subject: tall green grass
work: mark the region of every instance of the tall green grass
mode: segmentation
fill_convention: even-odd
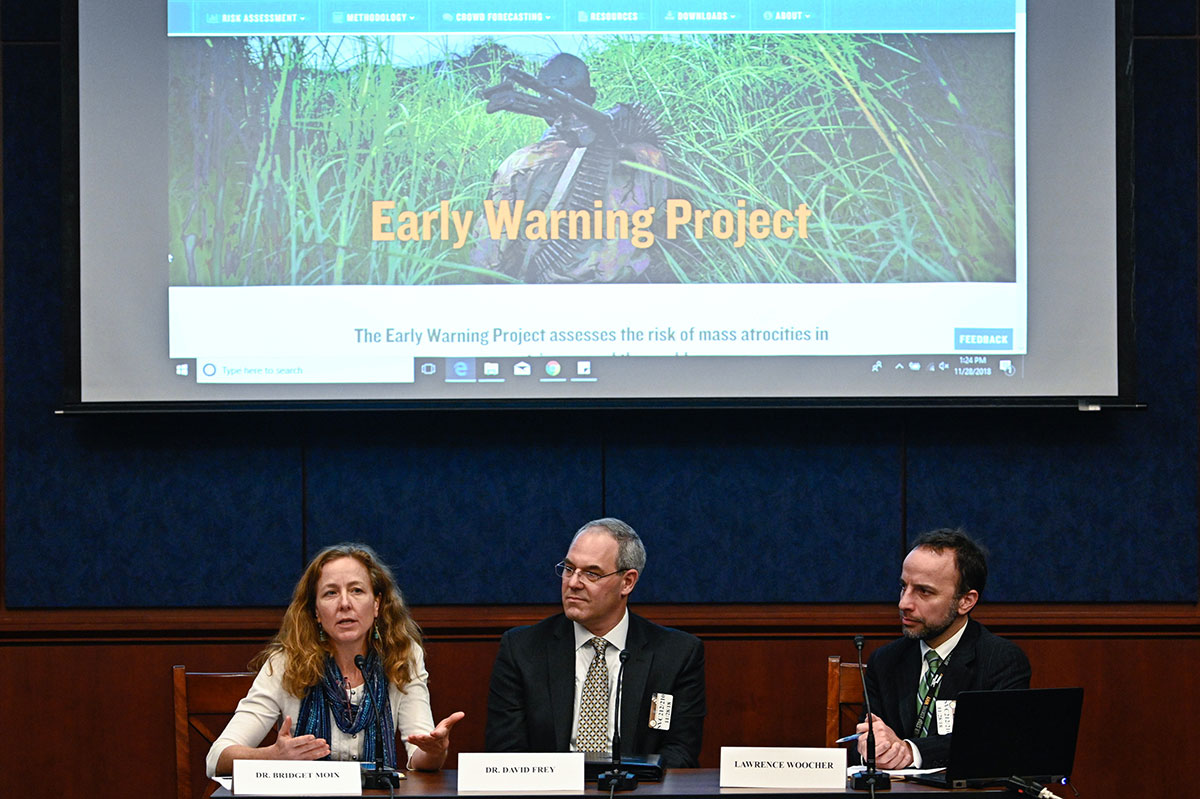
[[[619,102],[641,101],[665,123],[672,193],[711,209],[736,207],[791,208],[805,202],[813,211],[807,239],[749,241],[741,249],[709,236],[661,252],[673,279],[700,282],[838,282],[1012,280],[1015,274],[1012,121],[1010,90],[973,97],[967,87],[1011,82],[1011,44],[995,36],[986,57],[951,37],[742,35],[626,37],[590,37],[585,54],[602,109]],[[201,285],[462,283],[511,279],[471,265],[471,245],[455,250],[449,242],[371,242],[371,201],[394,200],[395,210],[433,211],[442,200],[480,215],[494,170],[506,156],[540,137],[542,121],[509,113],[487,115],[477,90],[496,81],[503,61],[536,72],[538,67],[488,42],[471,56],[449,53],[438,63],[403,70],[394,66],[380,38],[198,40],[172,54],[171,283]]]

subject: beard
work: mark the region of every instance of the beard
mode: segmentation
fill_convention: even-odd
[[[903,637],[916,640],[926,640],[937,637],[946,631],[958,617],[957,608],[957,603],[953,603],[944,617],[931,622],[924,619],[911,619],[921,622],[922,627],[914,629],[902,628]]]

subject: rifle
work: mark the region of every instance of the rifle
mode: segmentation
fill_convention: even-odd
[[[613,128],[614,116],[597,109],[566,91],[549,85],[523,70],[510,66],[503,66],[501,73],[502,81],[498,85],[481,90],[481,96],[488,100],[487,113],[506,111],[539,117],[554,126],[559,135],[577,147],[588,147],[600,140],[610,144],[616,143]],[[538,94],[534,95],[519,90],[518,85]]]

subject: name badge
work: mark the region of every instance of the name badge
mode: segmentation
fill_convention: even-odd
[[[651,729],[662,730],[669,730],[671,719],[673,703],[673,695],[665,693],[655,693],[651,695],[650,716],[648,725]]]
[[[362,794],[360,768],[358,762],[326,761],[247,760],[234,760],[232,791],[234,795],[292,796],[300,795],[317,796],[358,796]]]
[[[747,788],[846,789],[847,751],[841,748],[750,747],[721,747],[720,787]]]
[[[579,752],[563,753],[460,753],[458,757],[458,791],[582,791],[584,787],[584,753]]]
[[[938,700],[936,703],[936,712],[937,734],[942,735],[953,734],[954,715],[956,706],[956,700]]]

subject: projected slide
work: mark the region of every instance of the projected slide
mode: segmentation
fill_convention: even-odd
[[[702,2],[692,10],[637,4],[562,12],[561,3],[496,13],[477,3],[424,5],[318,4],[313,14],[287,12],[288,3],[194,3],[190,14],[171,14],[169,148],[171,356],[197,359],[201,382],[409,382],[421,358],[505,357],[872,355],[887,353],[1023,352],[1026,320],[1021,228],[1023,165],[1018,162],[1018,20],[1010,4],[983,4],[968,21],[984,29],[949,30],[935,3],[860,31],[784,9],[764,12]]]

